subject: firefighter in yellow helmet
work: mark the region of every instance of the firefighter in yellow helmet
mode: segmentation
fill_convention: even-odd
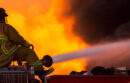
[[[21,36],[20,35],[12,26],[6,23],[5,18],[6,17],[8,16],[4,9],[2,8],[0,8],[0,47],[1,45],[0,50],[0,67],[5,67],[9,66],[12,60],[16,60],[27,61],[30,65],[34,65],[35,72],[43,81],[45,76],[49,71],[44,71],[44,68],[41,66],[43,65],[47,67],[50,67],[52,64],[52,58],[48,56],[46,56],[44,60],[40,61],[35,52],[31,49],[30,48],[31,44],[30,44]]]

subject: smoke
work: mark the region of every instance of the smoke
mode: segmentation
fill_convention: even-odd
[[[130,7],[130,0],[70,0],[72,1],[68,1],[67,4],[69,7],[69,9],[64,12],[64,14],[71,15],[75,15],[76,19],[76,22],[73,29],[73,32],[78,35],[82,37],[82,39],[86,41],[87,43],[94,44],[99,42],[103,40],[115,40],[124,38],[123,35],[124,37],[124,32],[127,30],[125,26],[122,25],[125,24],[129,25],[130,15],[130,11],[129,13]],[[124,31],[122,32],[117,33],[119,28],[122,27],[123,26],[122,30]],[[130,30],[125,34],[129,34],[125,38],[130,38],[129,33],[130,35]],[[127,28],[129,28],[128,26]]]
[[[119,67],[126,66],[129,70],[130,68],[129,60],[130,58],[130,50],[129,52],[130,46],[130,40],[126,40],[124,41],[120,41],[112,43],[110,43],[99,45],[93,47],[87,48],[89,49],[84,49],[79,51],[70,53],[57,56],[55,56],[53,57],[54,63],[65,61],[78,58],[82,58],[87,59],[88,63],[87,62],[87,67],[88,69],[93,67],[99,65],[106,67]]]
[[[73,32],[79,36],[86,42],[90,44],[95,44],[100,43],[106,41],[116,41],[128,39],[130,38],[130,11],[129,13],[130,7],[130,0],[68,0],[70,1],[67,0],[67,5],[69,8],[62,14],[65,16],[75,16],[75,20],[76,19],[74,26],[73,24]],[[97,65],[101,65],[107,67],[118,67],[125,66],[129,68],[130,70],[129,58],[130,60],[130,54],[129,50],[130,46],[130,41],[120,41],[122,42],[110,43],[103,45],[97,45],[93,47],[75,52],[58,56],[53,57],[54,61],[55,62],[59,62],[73,59],[78,58],[86,58],[88,59],[86,63],[87,63],[87,68],[91,68]]]
[[[116,41],[128,39],[130,38],[130,11],[129,13],[130,7],[130,0],[66,0],[67,5],[69,8],[62,14],[65,16],[75,16],[75,20],[76,19],[74,26],[73,24],[73,32],[77,35],[81,37],[84,41],[90,44],[95,44],[100,43],[105,41],[109,42],[110,41]],[[53,58],[55,62],[59,62],[73,59],[78,58],[83,58],[87,57],[88,60],[87,65],[88,65],[87,68],[91,68],[97,65],[101,65],[106,67],[110,67],[115,66],[113,67],[125,66],[129,68],[130,69],[129,61],[130,57],[129,47],[130,45],[130,41],[123,41],[121,42],[111,43],[103,45],[100,45],[86,49],[71,53],[53,57]]]

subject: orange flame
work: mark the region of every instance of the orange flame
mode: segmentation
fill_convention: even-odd
[[[14,26],[26,40],[27,40],[35,46],[35,50],[40,59],[41,58],[46,54],[53,56],[60,54],[61,54],[78,50],[86,47],[87,45],[87,44],[83,42],[80,38],[72,33],[72,27],[75,22],[75,16],[71,16],[66,18],[64,16],[63,18],[61,14],[67,7],[63,4],[65,3],[64,0],[38,0],[40,1],[34,0],[21,0],[23,1],[15,0],[6,0],[8,1],[1,0],[0,3],[1,7],[2,7],[6,8],[9,15],[8,19],[8,23]],[[74,60],[70,61],[56,64],[53,65],[54,69],[55,67],[55,72],[52,74],[67,74],[71,71],[73,70],[80,71],[84,69],[86,64],[83,60]],[[8,6],[7,4],[8,2]]]

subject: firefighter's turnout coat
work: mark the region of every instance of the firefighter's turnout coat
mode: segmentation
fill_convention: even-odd
[[[10,65],[8,64],[10,64],[12,60],[24,60],[28,62],[29,64],[33,64],[34,66],[35,71],[38,75],[39,73],[39,72],[44,70],[42,66],[42,64],[39,60],[35,52],[31,49],[29,49],[29,45],[31,45],[21,36],[20,35],[12,26],[3,22],[0,22],[0,47],[1,45],[0,50],[0,67],[6,67]]]

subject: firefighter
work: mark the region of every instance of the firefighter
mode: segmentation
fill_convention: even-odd
[[[26,62],[30,64],[30,65],[34,65],[35,73],[36,74],[43,80],[44,80],[46,74],[47,74],[51,71],[53,71],[53,68],[47,71],[46,72],[42,66],[43,65],[47,66],[45,67],[50,67],[52,64],[52,58],[47,56],[43,61],[44,61],[42,65],[42,63],[39,59],[36,54],[33,50],[33,49],[30,48],[32,45],[25,40],[15,29],[15,28],[10,25],[6,23],[6,17],[8,16],[6,12],[3,8],[0,8],[0,47],[1,45],[0,50],[0,67],[8,67],[10,64],[12,60],[28,61]]]

